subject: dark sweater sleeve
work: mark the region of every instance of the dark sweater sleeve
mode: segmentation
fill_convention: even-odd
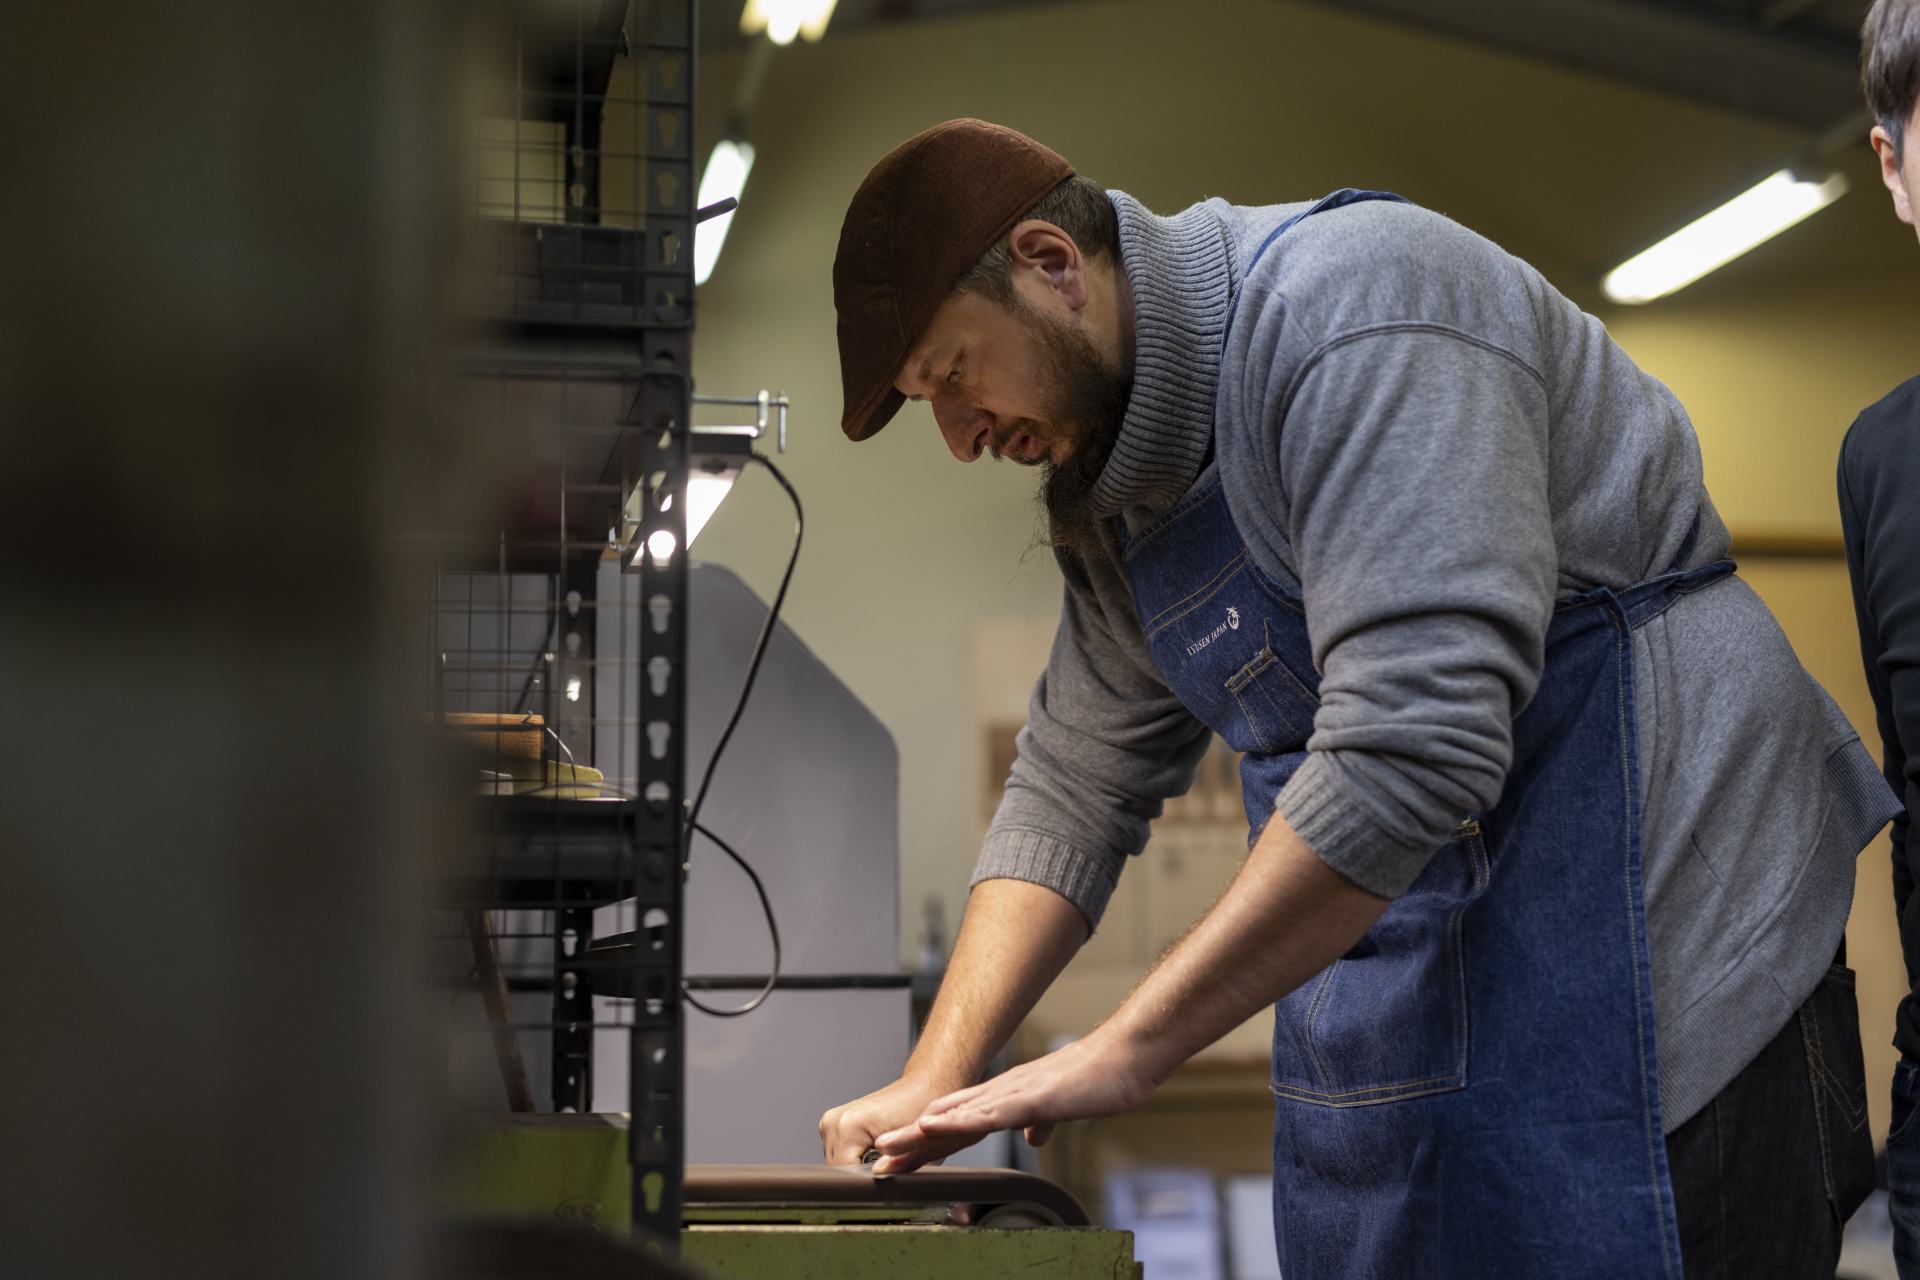
[[[1911,835],[1911,814],[1920,808],[1920,380],[1914,380],[1859,417],[1843,443],[1839,472],[1839,502],[1847,560],[1852,582],[1864,667],[1882,741],[1884,776],[1906,808],[1891,828],[1895,892],[1911,982],[1920,982],[1920,903],[1913,896],[1915,847]],[[1899,1038],[1908,1053],[1920,1051],[1920,1016],[1903,1005]]]

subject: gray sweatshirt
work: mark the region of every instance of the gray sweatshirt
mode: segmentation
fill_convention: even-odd
[[[1465,815],[1494,807],[1511,763],[1512,723],[1537,688],[1553,601],[1601,585],[1622,588],[1666,571],[1699,521],[1687,568],[1725,557],[1729,535],[1704,491],[1697,438],[1676,398],[1532,268],[1445,217],[1410,205],[1369,201],[1306,218],[1247,264],[1270,230],[1302,205],[1247,208],[1212,199],[1167,219],[1112,191],[1136,319],[1134,388],[1115,451],[1095,494],[1100,510],[1136,522],[1168,509],[1208,466],[1217,466],[1233,521],[1259,567],[1300,590],[1321,687],[1308,758],[1276,800],[1276,810],[1326,863],[1360,886],[1391,898],[1404,891]],[[1670,1130],[1694,1114],[1774,1036],[1832,963],[1851,903],[1855,856],[1898,808],[1850,724],[1801,666],[1769,610],[1737,576],[1689,596],[1635,633],[1633,650],[1647,899],[1665,1126]],[[1209,735],[1168,690],[1146,647],[1116,546],[1061,564],[1067,583],[1059,629],[974,879],[1019,878],[1060,891],[1096,926],[1127,857],[1140,851],[1164,799],[1184,792]]]

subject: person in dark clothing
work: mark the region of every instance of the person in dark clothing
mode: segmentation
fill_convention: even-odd
[[[1920,1280],[1920,1127],[1913,1123],[1920,1104],[1920,894],[1915,894],[1920,848],[1910,818],[1920,807],[1920,378],[1913,378],[1858,416],[1842,445],[1838,479],[1839,506],[1868,684],[1875,704],[1886,779],[1907,808],[1891,827],[1895,900],[1910,989],[1897,1011],[1894,1042],[1901,1055],[1894,1077],[1887,1157],[1896,1260],[1902,1280]],[[1875,123],[1870,135],[1897,218],[1914,226],[1920,202],[1920,73],[1920,0],[1875,0],[1863,26],[1862,83]]]

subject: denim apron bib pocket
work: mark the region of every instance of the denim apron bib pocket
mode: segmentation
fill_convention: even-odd
[[[1680,1278],[1680,1252],[1663,1137],[1640,859],[1640,815],[1634,742],[1631,631],[1675,602],[1733,572],[1724,562],[1686,572],[1673,571],[1620,593],[1599,589],[1556,606],[1539,690],[1514,725],[1514,761],[1495,808],[1467,818],[1358,945],[1276,1004],[1273,1049],[1275,1235],[1287,1280],[1335,1277]],[[1305,758],[1320,688],[1300,598],[1253,564],[1229,514],[1216,472],[1208,471],[1173,509],[1140,530],[1120,529],[1126,570],[1152,656],[1176,697],[1243,757],[1241,775],[1251,843],[1268,820],[1279,792]],[[1300,216],[1379,195],[1341,191]],[[1267,237],[1262,253],[1297,217]]]
[[[1263,827],[1279,788],[1303,760],[1318,704],[1317,681],[1300,604],[1285,587],[1263,574],[1238,544],[1217,478],[1204,479],[1178,507],[1126,544],[1129,567],[1150,650],[1183,704],[1242,756],[1243,791],[1251,839]],[[1467,993],[1461,955],[1461,913],[1488,887],[1489,863],[1481,826],[1474,821],[1438,853],[1409,891],[1396,901],[1354,949],[1277,1005],[1271,1086],[1279,1095],[1335,1107],[1356,1106],[1463,1087],[1467,1048]],[[1199,585],[1149,612],[1143,601],[1163,594],[1140,578],[1147,563],[1187,565]]]

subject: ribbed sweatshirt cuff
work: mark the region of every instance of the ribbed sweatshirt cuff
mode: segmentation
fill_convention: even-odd
[[[1413,884],[1438,847],[1407,842],[1388,831],[1359,801],[1354,784],[1326,753],[1311,752],[1276,798],[1275,809],[1323,862],[1363,889],[1386,898],[1397,898]]]
[[[1118,868],[1110,858],[1089,854],[1046,832],[1017,827],[990,829],[969,887],[991,879],[1016,879],[1054,890],[1074,905],[1085,918],[1090,936],[1095,929],[1117,884]]]

